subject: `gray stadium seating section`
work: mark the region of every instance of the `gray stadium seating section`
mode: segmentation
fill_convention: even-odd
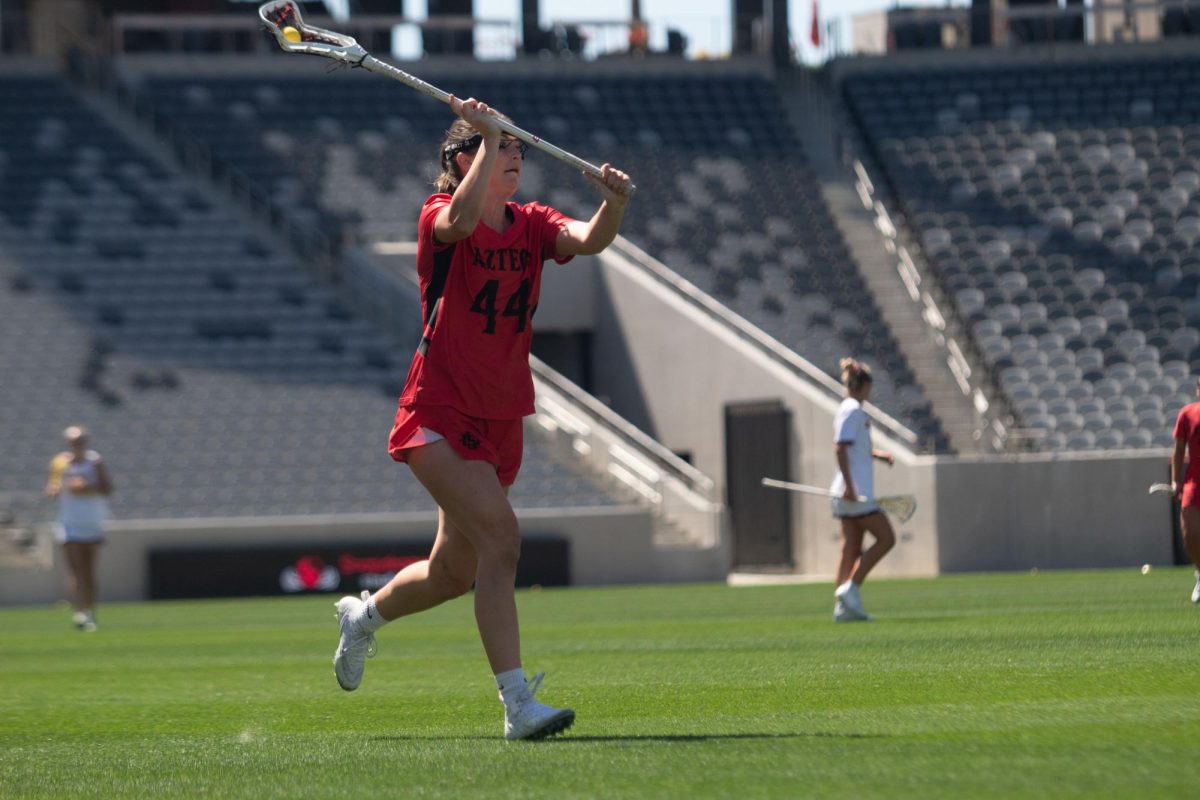
[[[433,505],[407,469],[393,464],[384,449],[397,393],[419,333],[419,308],[395,309],[412,317],[412,340],[395,343],[348,310],[336,297],[241,219],[241,212],[209,199],[186,178],[164,169],[85,106],[57,78],[0,76],[0,345],[0,377],[6,400],[0,407],[0,488],[16,495],[38,492],[66,424],[85,423],[111,466],[115,482],[114,511],[122,518],[210,517],[429,510]],[[518,507],[614,505],[624,502],[580,467],[567,461],[529,424],[525,466],[511,497]]]
[[[1200,57],[1107,61],[1100,53],[1081,63],[874,72],[848,76],[843,94],[897,208],[969,329],[996,382],[1024,426],[1037,433],[1043,450],[1080,450],[1169,445],[1178,408],[1195,399],[1194,375],[1200,371],[1200,120]]]
[[[518,124],[597,164],[611,158],[635,177],[640,191],[622,232],[694,284],[835,377],[839,357],[854,353],[876,369],[875,403],[919,432],[923,450],[946,450],[949,445],[927,401],[877,311],[829,213],[772,84],[760,76],[657,76],[649,71],[643,75],[599,75],[570,80],[524,74],[521,78],[463,75],[443,87],[460,95],[482,97],[511,116]],[[335,75],[314,77],[160,77],[147,79],[141,90],[160,120],[208,145],[219,163],[253,180],[306,225],[319,226],[335,237],[369,241],[414,239],[416,217],[436,170],[436,147],[452,118],[443,105],[372,75]],[[591,214],[595,195],[565,167],[532,150],[521,192],[574,214]]]

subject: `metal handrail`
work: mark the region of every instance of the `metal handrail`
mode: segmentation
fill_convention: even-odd
[[[535,357],[530,355],[530,366],[535,377],[567,397],[637,449],[641,455],[649,459],[658,467],[684,482],[690,489],[711,499],[714,483],[708,476],[622,417],[588,393]]]

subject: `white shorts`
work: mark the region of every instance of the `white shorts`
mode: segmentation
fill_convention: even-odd
[[[76,521],[67,523],[60,521],[55,525],[55,540],[61,544],[69,542],[90,543],[102,543],[105,538],[103,522],[87,523]]]
[[[443,439],[443,435],[425,426],[420,426],[418,430],[404,445],[412,447],[430,444]]]
[[[848,501],[842,498],[831,498],[832,513],[835,518],[858,518],[882,511],[875,501]]]

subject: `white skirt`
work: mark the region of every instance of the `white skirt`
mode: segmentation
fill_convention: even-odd
[[[843,498],[831,498],[832,515],[837,518],[854,518],[863,517],[881,511],[880,507],[873,501],[848,501]]]
[[[59,543],[70,542],[99,542],[104,540],[104,527],[110,515],[107,501],[100,497],[86,497],[84,498],[72,498],[61,505],[56,530],[56,539]]]
[[[65,523],[60,521],[56,526],[55,540],[60,544],[69,542],[90,543],[99,543],[104,541],[104,527],[102,522],[89,524],[77,522]]]

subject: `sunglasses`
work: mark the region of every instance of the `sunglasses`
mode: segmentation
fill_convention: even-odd
[[[457,153],[475,149],[482,143],[482,136],[478,134],[470,138],[446,146],[443,151],[443,160],[451,160]],[[507,138],[500,141],[499,148],[502,152],[509,150],[512,146],[516,146],[521,157],[524,158],[529,148],[528,144],[515,138]]]

